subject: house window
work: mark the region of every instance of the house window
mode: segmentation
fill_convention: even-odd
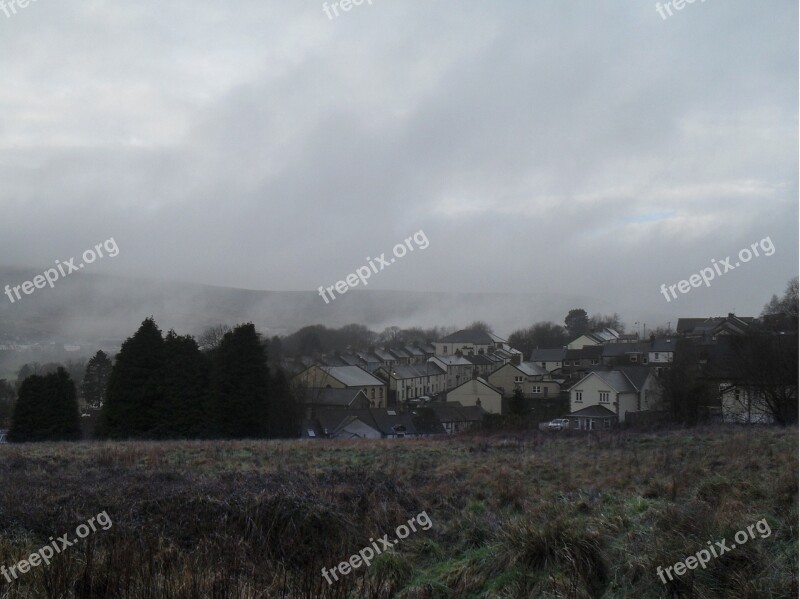
[[[448,347],[449,346],[445,345],[443,347],[443,353],[446,355],[448,352]]]
[[[596,359],[592,359],[591,362],[592,365],[596,365],[598,364],[598,360]]]
[[[541,386],[537,386],[536,385],[532,386],[532,393],[535,394],[540,394],[541,392]]]
[[[374,399],[375,397],[375,390],[374,386],[371,390],[371,399]]]
[[[656,352],[654,354],[654,360],[657,361],[659,360],[659,354],[660,353]]]
[[[522,384],[523,382],[523,377],[521,376],[515,376],[514,379],[514,383],[517,384]]]
[[[634,363],[638,362],[638,356],[636,355],[632,355],[630,356],[630,360],[633,364]]]
[[[540,363],[542,368],[546,368],[546,362],[542,362]]]
[[[578,402],[582,402],[583,396],[583,391],[581,390],[579,390],[575,392],[575,401]]]
[[[599,399],[600,403],[609,403],[609,392],[605,391],[600,391],[599,394]]]

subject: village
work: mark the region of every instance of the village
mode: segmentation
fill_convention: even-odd
[[[776,422],[775,415],[760,397],[759,391],[738,366],[734,339],[745,337],[756,319],[729,314],[723,317],[680,318],[673,335],[641,339],[637,333],[623,335],[610,328],[582,334],[563,347],[534,349],[527,357],[496,335],[483,330],[461,330],[433,342],[380,347],[288,360],[283,363],[305,408],[301,437],[322,439],[427,437],[433,435],[454,434],[484,425],[487,416],[506,416],[512,411],[515,394],[522,400],[522,411],[539,429],[589,431],[668,423],[675,411],[664,383],[665,371],[674,367],[679,347],[692,356],[700,377],[718,393],[699,399],[694,409],[706,422],[768,424]]]

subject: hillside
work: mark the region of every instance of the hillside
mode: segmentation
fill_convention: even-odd
[[[0,577],[0,596],[9,599],[25,597],[235,598],[528,598],[791,597],[796,593],[798,540],[797,430],[713,428],[652,434],[630,433],[566,436],[542,433],[526,437],[471,437],[395,442],[189,442],[0,446],[0,525],[9,532],[0,547],[0,564],[12,565],[54,537],[69,532],[103,510],[114,526],[96,531],[57,557],[51,564],[8,584]],[[380,539],[402,536],[408,519],[416,519],[416,529],[364,566],[328,584],[322,575]],[[664,585],[656,572],[725,539],[730,550]],[[757,524],[759,532],[733,549],[735,534]]]

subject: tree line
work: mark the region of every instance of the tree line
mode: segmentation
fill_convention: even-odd
[[[267,353],[252,323],[243,324],[225,332],[212,349],[202,351],[193,337],[179,335],[172,329],[164,336],[153,318],[146,318],[135,334],[123,343],[113,362],[101,351],[88,362],[82,390],[86,402],[100,409],[94,436],[103,439],[267,438],[295,437],[299,431],[302,413],[292,395],[288,379],[280,368],[272,375],[267,360]],[[55,373],[29,376],[22,382],[12,416],[9,442],[80,439],[80,421],[75,383],[63,367]]]

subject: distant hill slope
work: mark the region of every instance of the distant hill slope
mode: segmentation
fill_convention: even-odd
[[[133,333],[143,318],[152,314],[163,329],[175,328],[177,332],[197,334],[211,324],[253,321],[264,334],[285,334],[312,323],[336,327],[351,323],[359,323],[379,331],[390,325],[404,326],[463,325],[478,319],[489,322],[501,336],[539,320],[562,321],[569,308],[584,307],[590,312],[620,311],[595,298],[568,296],[545,292],[534,294],[474,293],[440,293],[409,291],[352,290],[327,305],[314,291],[257,291],[183,283],[121,278],[87,273],[76,273],[57,282],[54,288],[39,289],[12,304],[5,295],[0,295],[0,339],[33,340],[51,339],[88,342],[121,340]],[[0,267],[0,293],[7,284],[17,285],[39,273],[16,268]]]

